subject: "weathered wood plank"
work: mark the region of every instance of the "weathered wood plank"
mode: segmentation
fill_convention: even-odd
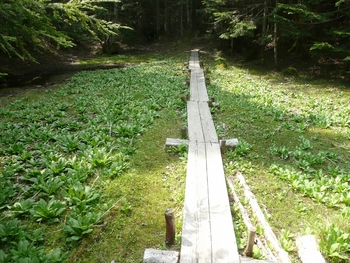
[[[239,257],[234,230],[233,228],[232,217],[229,203],[227,190],[222,162],[220,148],[218,143],[206,143],[207,163],[207,168],[209,192],[210,220],[211,220],[212,247],[213,253],[211,262],[220,263],[236,262],[239,263]]]
[[[204,142],[204,135],[203,133],[201,119],[199,110],[197,102],[188,101],[187,104],[188,125],[188,137],[190,142],[194,142],[196,141],[200,142]]]
[[[168,147],[175,146],[185,145],[188,145],[188,140],[182,139],[171,138],[167,138],[166,140],[166,144],[164,144]]]
[[[324,258],[318,249],[318,244],[314,235],[305,235],[307,236],[302,236],[297,238],[296,242],[298,249],[298,254],[300,259],[302,263],[310,263],[315,262],[320,263],[324,263],[326,262]]]
[[[188,124],[188,157],[184,212],[180,263],[236,263],[240,262],[233,226],[231,213],[226,186],[220,148],[217,135],[208,104],[208,97],[205,84],[205,80],[203,71],[200,67],[198,54],[198,50],[192,50],[189,65],[191,72],[191,79],[190,84],[191,100],[187,102]]]
[[[210,262],[211,252],[210,226],[209,223],[209,213],[207,192],[206,167],[206,161],[205,144],[195,142],[189,144],[186,185],[185,195],[184,216],[183,220],[181,253],[180,262],[185,263]]]
[[[194,102],[190,101],[187,103],[188,119],[188,128],[189,140],[191,141],[206,142],[210,143],[212,142],[217,143],[218,139],[213,121],[211,116],[210,109],[207,102]]]
[[[191,53],[189,63],[189,69],[198,68],[200,67],[198,49],[194,49],[196,50],[192,50]]]
[[[267,260],[260,260],[249,258],[247,258],[241,257],[241,263],[244,263],[242,262],[247,263],[277,263],[277,261]]]
[[[198,262],[210,262],[212,252],[211,235],[210,217],[209,202],[208,190],[207,171],[206,160],[207,162],[206,149],[206,145],[202,143],[197,143],[190,146],[198,148],[198,157],[196,167],[197,176],[198,180],[197,187],[197,197],[199,209],[199,223],[198,227],[199,227],[197,243],[198,255]]]
[[[198,102],[198,109],[200,113],[201,123],[202,128],[205,142],[210,143],[218,143],[218,138],[214,124],[212,118],[209,106],[207,102]],[[220,157],[221,159],[221,154]]]
[[[205,79],[203,69],[199,68],[196,68],[191,71],[190,90],[190,100],[195,101],[207,101],[209,100],[207,92],[205,83]]]
[[[165,263],[163,262],[172,263],[177,263],[178,261],[179,252],[175,251],[163,250],[158,250],[150,248],[145,250],[143,259],[143,263]]]

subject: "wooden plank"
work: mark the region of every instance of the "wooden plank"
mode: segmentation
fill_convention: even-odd
[[[189,140],[191,141],[206,142],[210,143],[211,142],[217,143],[218,139],[213,121],[211,116],[210,109],[207,102],[194,102],[190,101],[187,103],[188,121],[188,132]]]
[[[198,150],[198,158],[204,158],[199,160],[196,165],[196,169],[198,181],[197,186],[197,197],[199,209],[199,222],[198,227],[199,227],[197,243],[198,257],[198,262],[210,262],[212,252],[211,235],[210,217],[209,202],[208,192],[207,169],[206,162],[207,158],[206,153],[206,144],[200,143],[195,145]]]
[[[305,235],[307,236],[302,236],[297,238],[296,242],[298,249],[298,254],[300,259],[302,263],[311,263],[315,262],[320,263],[324,263],[326,262],[324,258],[318,249],[318,245],[316,239],[314,235]]]
[[[197,102],[188,101],[187,103],[188,131],[188,137],[190,142],[194,142],[196,141],[200,142],[204,142],[204,135],[203,133],[201,119]]]
[[[277,263],[277,261],[267,260],[260,260],[249,258],[241,257],[241,262],[244,263],[242,262],[247,263]]]
[[[198,101],[199,97],[198,90],[198,79],[197,70],[199,69],[194,69],[191,71],[190,84],[190,100],[193,101]]]
[[[191,71],[190,90],[190,100],[195,101],[207,101],[209,100],[207,92],[205,83],[205,79],[203,69],[199,68],[196,68]]]
[[[204,73],[203,69],[199,69],[198,71],[197,69],[197,84],[198,92],[199,96],[198,101],[209,101],[209,100],[206,87]]]
[[[168,147],[175,146],[185,145],[188,145],[188,140],[182,139],[171,138],[167,138],[166,140],[166,144],[164,144]]]
[[[198,105],[198,109],[200,113],[201,123],[204,138],[205,142],[209,143],[213,142],[214,143],[218,143],[218,139],[215,127],[212,118],[209,106],[207,102],[199,102]]]
[[[165,250],[160,250],[149,248],[145,250],[143,259],[143,263],[165,263],[163,262],[172,263],[177,263],[178,261],[179,252],[175,251]]]
[[[189,68],[191,69],[195,68],[199,68],[200,67],[199,60],[198,49],[194,49],[196,50],[192,50],[191,52],[189,64]]]
[[[182,241],[180,262],[185,263],[210,262],[211,254],[211,246],[208,202],[206,172],[206,162],[205,143],[189,143],[187,171],[184,212],[182,235]]]
[[[208,104],[208,97],[205,84],[204,74],[199,64],[198,50],[192,50],[189,65],[191,72],[190,90],[191,94],[191,101],[187,101],[189,147],[188,152],[188,157],[185,199],[180,263],[236,263],[240,262],[233,226],[232,218],[225,181],[220,149],[216,132]]]
[[[209,197],[210,215],[211,223],[212,245],[213,254],[212,255],[212,262],[219,263],[226,263],[231,262],[238,263],[240,262],[233,225],[232,218],[228,196],[225,179],[221,156],[220,148],[218,143],[206,143],[207,163],[208,182],[209,190]]]

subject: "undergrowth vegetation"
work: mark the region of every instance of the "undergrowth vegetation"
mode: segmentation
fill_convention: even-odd
[[[350,198],[350,164],[349,160],[350,140],[350,89],[343,83],[330,80],[316,80],[301,76],[296,77],[270,72],[263,72],[248,64],[232,63],[222,58],[226,62],[206,63],[207,71],[211,79],[211,85],[208,86],[209,94],[220,103],[220,108],[215,110],[215,120],[218,133],[225,138],[238,138],[240,142],[236,150],[226,153],[225,161],[226,172],[230,174],[240,170],[249,182],[265,210],[266,215],[279,234],[282,245],[286,243],[285,249],[290,252],[295,252],[294,240],[298,236],[307,233],[315,233],[323,253],[330,262],[348,262],[350,258],[350,242],[348,236],[350,229],[349,220]]]
[[[110,70],[87,71],[78,73],[62,86],[48,88],[43,92],[25,93],[10,99],[1,98],[0,117],[0,219],[0,262],[141,262],[146,247],[164,248],[164,210],[169,207],[175,208],[177,229],[181,229],[181,219],[184,194],[186,146],[164,150],[165,138],[181,138],[180,128],[186,124],[186,103],[180,98],[188,93],[188,86],[182,84],[187,77],[182,70],[186,56],[176,57],[143,56],[136,66]],[[285,250],[296,255],[295,238],[310,232],[316,235],[322,252],[329,262],[348,262],[350,258],[349,225],[350,209],[349,174],[350,125],[349,88],[344,83],[328,80],[313,80],[300,75],[296,76],[256,70],[254,65],[228,61],[221,54],[208,52],[200,54],[200,60],[204,62],[209,96],[214,98],[219,105],[211,108],[218,135],[223,138],[238,138],[239,143],[235,150],[224,153],[224,162],[226,174],[242,173],[252,189]],[[127,63],[127,56],[100,59],[104,64],[123,59]],[[244,232],[244,224],[236,216],[235,227],[237,232]],[[246,234],[238,235],[240,248],[244,247]],[[255,258],[262,258],[261,250],[254,248]],[[179,230],[174,249],[179,249]],[[263,229],[257,225],[257,234],[263,234]],[[80,63],[99,63],[95,60]],[[130,62],[135,63],[135,56]]]
[[[79,246],[84,239],[93,244],[100,237],[108,224],[119,224],[120,234],[113,234],[113,240],[127,238],[125,250],[131,251],[129,241],[133,235],[120,237],[124,235],[121,224],[127,224],[134,206],[141,206],[142,199],[136,202],[133,196],[146,194],[141,191],[132,192],[132,188],[142,183],[142,176],[137,183],[130,180],[134,173],[142,173],[136,168],[143,169],[143,175],[155,179],[145,171],[150,168],[140,163],[153,154],[165,171],[156,173],[157,181],[159,176],[166,178],[170,171],[175,174],[177,161],[159,158],[162,153],[166,154],[163,147],[165,140],[156,144],[161,150],[146,152],[140,149],[140,139],[146,140],[153,135],[144,135],[158,117],[169,118],[179,121],[177,115],[181,116],[186,107],[179,97],[187,87],[183,84],[184,77],[181,64],[175,59],[156,57],[152,62],[119,69],[80,72],[71,78],[64,86],[48,89],[43,93],[26,94],[9,101],[4,100],[0,109],[0,192],[0,262],[62,262],[69,258],[73,261],[97,262],[101,256],[96,253],[92,256],[79,251]],[[118,250],[112,251],[110,237],[106,243],[104,260],[123,262],[136,262],[135,255],[127,256]],[[129,179],[129,184],[119,182],[122,174]],[[161,130],[168,131],[162,120],[163,128],[158,126],[157,134]],[[164,190],[159,189],[159,195],[164,195]],[[152,137],[159,140],[160,135],[156,134]],[[150,188],[145,178],[143,184]],[[140,216],[137,221],[141,228]],[[88,238],[94,232],[93,239]],[[137,258],[142,253],[137,251]],[[153,148],[146,143],[145,147]],[[130,227],[136,228],[131,222]]]

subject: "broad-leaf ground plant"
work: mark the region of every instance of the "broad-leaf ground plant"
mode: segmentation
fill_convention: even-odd
[[[174,133],[167,128],[181,121],[185,104],[180,98],[187,88],[184,84],[183,59],[171,59],[158,56],[145,63],[118,69],[81,72],[75,75],[63,86],[49,88],[40,93],[28,93],[10,100],[3,99],[0,108],[0,253],[0,262],[58,262],[69,261],[96,262],[101,261],[136,262],[145,247],[135,248],[137,253],[126,255],[133,250],[130,246],[137,237],[136,232],[162,221],[163,210],[175,202],[181,203],[182,195],[168,194],[168,180],[176,188],[182,184],[183,166],[177,158],[168,155],[164,150],[165,137]],[[149,229],[142,238],[151,241],[152,246],[162,243],[163,236]],[[133,223],[131,217],[135,206],[135,213],[157,212],[154,216],[137,215]],[[101,252],[90,253],[96,246],[101,246]],[[150,189],[155,195],[152,200],[148,201]]]
[[[344,82],[333,80],[315,79],[299,73],[295,76],[285,75],[274,71],[262,70],[253,64],[230,61],[211,63],[213,57],[205,56],[204,59],[208,59],[206,72],[210,75],[211,83],[208,87],[210,96],[220,103],[220,108],[214,111],[215,124],[222,137],[238,139],[240,143],[234,151],[230,151],[225,154],[224,162],[227,174],[233,174],[237,171],[242,172],[251,186],[268,218],[287,250],[295,250],[289,240],[310,232],[316,235],[324,256],[331,262],[348,262],[350,258],[350,240],[348,236],[350,229],[349,219],[350,195],[350,161],[349,157],[350,147],[350,86]]]

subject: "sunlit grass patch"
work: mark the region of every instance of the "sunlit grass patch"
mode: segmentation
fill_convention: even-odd
[[[336,88],[340,85],[333,81],[321,80],[308,80],[302,76],[290,77],[283,76],[278,73],[268,74],[248,69],[249,65],[230,66],[225,69],[216,67],[208,61],[211,82],[208,93],[220,103],[220,109],[215,112],[214,117],[218,131],[226,138],[237,138],[242,143],[236,150],[226,153],[224,157],[226,172],[231,174],[238,170],[242,172],[253,189],[272,224],[278,233],[283,229],[288,230],[294,236],[301,234],[308,226],[315,230],[320,226],[315,222],[331,222],[341,229],[340,234],[347,229],[337,223],[336,217],[340,216],[344,207],[349,207],[348,196],[350,162],[348,158],[349,146],[349,123],[350,118],[348,102],[350,95],[349,90]],[[349,260],[350,254],[343,249],[338,258],[336,253],[329,257],[333,260]],[[335,250],[329,246],[324,251],[326,256],[330,255],[329,251]]]

